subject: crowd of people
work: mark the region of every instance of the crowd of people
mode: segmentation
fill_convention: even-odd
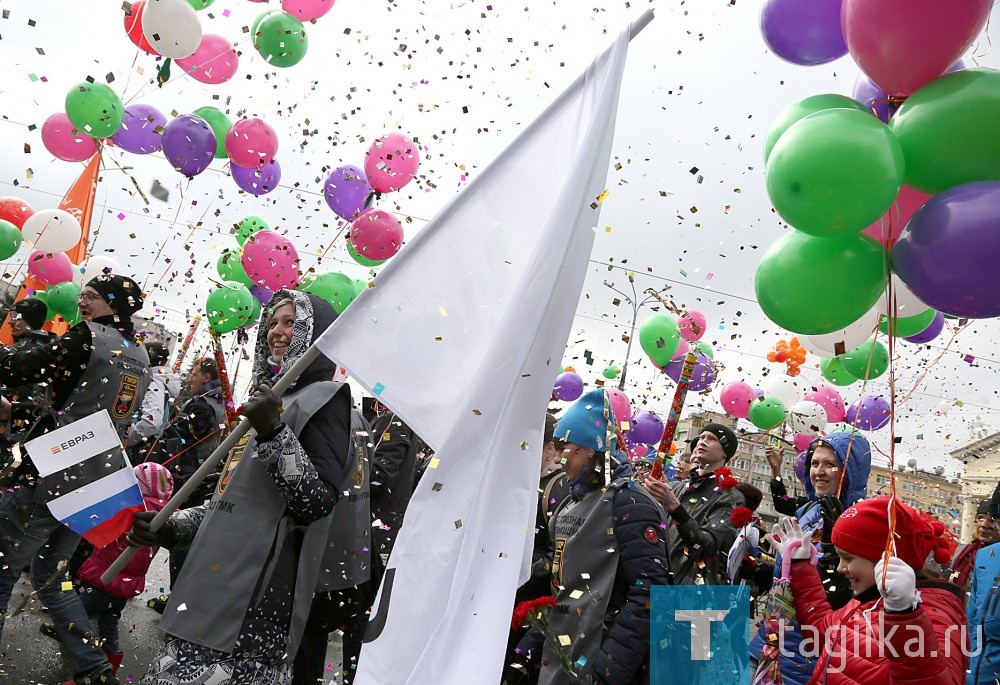
[[[335,381],[334,363],[319,355],[279,398],[271,388],[337,318],[329,302],[308,293],[280,290],[262,312],[253,358],[252,393],[240,410],[252,428],[156,531],[152,518],[214,453],[229,430],[220,370],[211,356],[194,359],[183,387],[162,344],[138,339],[131,318],[143,305],[140,288],[128,277],[105,274],[88,281],[78,300],[83,321],[58,338],[43,331],[45,308],[36,300],[20,300],[8,314],[14,344],[0,351],[0,422],[5,436],[0,503],[0,630],[15,584],[25,571],[51,619],[38,629],[62,644],[73,662],[75,683],[117,683],[123,647],[117,626],[127,602],[143,592],[150,563],[161,546],[169,551],[170,591],[150,601],[166,636],[141,685],[304,685],[329,681],[325,661],[330,633],[340,632],[343,643],[342,683],[352,683],[370,610],[421,468],[420,438],[385,406],[367,397],[358,412],[348,384]],[[653,586],[748,586],[765,607],[750,625],[727,625],[730,655],[707,670],[676,668],[664,682],[697,685],[736,680],[747,669],[758,683],[842,684],[857,683],[995,683],[1000,677],[1000,561],[999,494],[979,506],[975,539],[955,549],[941,523],[892,497],[866,497],[872,450],[862,433],[839,432],[817,438],[803,455],[805,497],[791,499],[781,478],[782,454],[769,447],[770,497],[782,519],[768,532],[755,513],[765,493],[735,478],[727,465],[739,448],[740,434],[719,422],[704,425],[662,476],[653,477],[655,453],[630,459],[620,448],[622,427],[604,390],[594,388],[560,414],[545,416],[530,578],[516,593],[502,679],[507,685],[593,683],[636,685],[650,682]],[[105,410],[120,436],[145,502],[129,532],[95,550],[50,513],[46,503],[94,477],[85,460],[70,475],[43,476],[21,445],[37,436]],[[111,583],[100,578],[128,546],[141,550]],[[544,622],[527,621],[526,607],[548,607]]]

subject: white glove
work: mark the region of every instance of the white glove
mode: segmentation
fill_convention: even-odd
[[[792,559],[809,559],[811,554],[811,543],[803,532],[797,519],[785,516],[772,528],[772,533],[768,536],[773,548],[778,551],[782,558],[788,558],[789,553]]]
[[[914,610],[921,599],[916,589],[916,581],[914,569],[897,557],[889,557],[888,564],[884,563],[884,558],[877,563],[874,570],[876,584],[882,597],[885,609],[889,611],[902,612]],[[885,569],[885,579],[883,583],[883,573]]]

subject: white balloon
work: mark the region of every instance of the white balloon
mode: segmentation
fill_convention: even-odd
[[[801,335],[797,336],[802,346],[815,355],[826,358],[831,358],[837,356],[836,349],[838,343],[843,342],[845,352],[852,350],[870,338],[877,329],[878,324],[881,314],[879,302],[874,307],[856,321],[843,329],[831,333],[811,336]]]
[[[793,431],[797,433],[816,434],[824,430],[828,422],[826,411],[823,406],[813,401],[803,400],[792,405],[789,411],[789,417]]]
[[[83,287],[83,275],[82,266],[78,265],[73,265],[72,269],[73,273],[72,282],[76,285],[81,288]]]
[[[951,402],[947,400],[942,400],[938,405],[937,409],[937,413],[941,415],[946,415],[949,413],[951,406]]]
[[[78,244],[80,240],[82,231],[79,221],[67,211],[59,209],[39,210],[25,221],[22,230],[22,239],[36,249],[48,252],[65,252]]]
[[[186,0],[147,0],[142,17],[143,34],[155,50],[165,57],[179,59],[191,56],[198,48],[202,39],[202,29],[197,13]]]
[[[95,277],[107,273],[121,275],[126,275],[123,271],[121,266],[112,258],[105,255],[92,255],[82,266],[82,284],[85,284]]]
[[[760,386],[765,395],[769,395],[781,400],[785,407],[791,407],[799,401],[802,395],[802,390],[799,382],[794,378],[785,374],[772,374],[765,379]]]
[[[896,274],[892,274],[892,292],[896,307],[896,317],[899,318],[915,316],[927,310],[929,307],[915,296],[912,292]],[[885,316],[889,316],[890,309],[888,301],[888,292],[882,294],[876,304],[878,312]]]

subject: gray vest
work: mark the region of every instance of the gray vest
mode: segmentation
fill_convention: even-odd
[[[566,636],[571,640],[570,655],[574,664],[583,656],[588,661],[582,670],[587,673],[602,644],[605,616],[618,568],[619,552],[614,533],[614,498],[618,488],[628,483],[627,479],[621,479],[605,489],[591,491],[580,502],[567,498],[550,520],[550,531],[555,544],[553,564],[553,582],[559,589],[556,597],[558,604],[549,610],[549,626],[555,636]],[[571,682],[551,644],[545,642],[538,685],[567,685]]]
[[[264,465],[255,459],[241,459],[242,454],[254,450],[253,439],[246,438],[231,452],[214,496],[196,536],[161,621],[161,627],[171,635],[229,654],[233,652],[246,612],[268,586],[279,553],[285,541],[297,525],[287,512],[285,502]],[[332,514],[307,526],[299,555],[289,637],[288,655],[294,656],[307,618],[329,531]],[[298,436],[311,417],[329,402],[342,387],[342,383],[318,382],[284,396],[282,420]]]
[[[144,347],[124,338],[116,329],[99,324],[88,322],[92,340],[89,362],[60,412],[53,412],[56,427],[61,427],[106,409],[120,438],[124,439],[149,384],[149,359]],[[35,502],[44,502],[109,474],[107,465],[92,459],[42,479],[36,489]]]
[[[371,538],[372,520],[370,510],[370,470],[374,452],[370,426],[360,413],[354,410],[351,419],[352,442],[349,454],[349,463],[353,465],[346,484],[341,488],[341,497],[333,511],[326,548],[316,588],[316,593],[342,590],[356,586],[369,580],[371,575],[372,542]]]

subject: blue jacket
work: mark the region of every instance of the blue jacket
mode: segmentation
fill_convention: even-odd
[[[992,545],[982,549],[977,553],[972,578],[971,593],[967,608],[968,628],[970,647],[969,673],[965,685],[993,685],[1000,677],[1000,593],[1000,550]]]
[[[866,496],[866,488],[871,465],[871,455],[869,443],[860,433],[855,433],[853,442],[849,433],[834,433],[815,440],[810,446],[807,459],[807,472],[814,448],[821,444],[831,447],[836,454],[842,467],[846,464],[839,500],[845,509]],[[830,551],[823,551],[820,541],[823,525],[822,511],[811,482],[807,477],[804,483],[809,502],[798,509],[796,516],[804,533],[810,536],[817,549],[822,578],[832,581],[823,583],[829,597],[835,594],[850,600],[851,595],[849,583],[834,572],[840,560]],[[815,661],[802,656],[799,647],[803,638],[797,622],[785,628],[783,640],[783,653],[780,658],[783,682],[789,685],[805,685],[813,673]],[[765,642],[765,630],[763,622],[750,647],[751,658],[758,659]],[[781,556],[775,559],[774,578],[779,578],[781,574]],[[846,459],[849,442],[850,446],[850,457]]]

